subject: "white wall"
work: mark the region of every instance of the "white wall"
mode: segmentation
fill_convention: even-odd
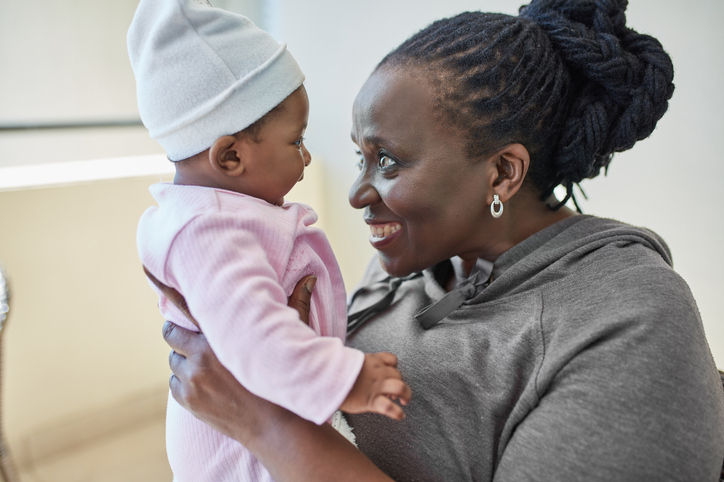
[[[136,7],[137,0],[114,0],[110,3],[91,0],[0,0],[0,125],[138,119],[133,77],[126,50],[125,34]],[[155,153],[163,152],[142,127],[45,131],[0,131],[0,168],[7,166],[37,164]]]
[[[584,212],[614,218],[654,229],[666,239],[673,252],[675,267],[689,283],[698,302],[712,350],[718,365],[724,368],[724,262],[719,249],[724,243],[724,164],[721,153],[724,147],[724,91],[721,80],[724,74],[724,2],[720,0],[631,0],[627,12],[629,26],[659,38],[674,60],[676,90],[668,112],[652,136],[614,159],[608,176],[582,183],[591,200],[581,202]],[[379,60],[408,36],[436,19],[468,10],[481,10],[515,14],[522,0],[448,0],[444,2],[411,0],[368,0],[364,2],[341,2],[333,0],[284,1],[283,35],[305,72],[311,107],[308,147],[312,153],[325,160],[329,182],[328,232],[342,265],[347,283],[352,285],[361,275],[365,259],[373,253],[367,242],[368,233],[359,213],[351,209],[346,202],[347,189],[357,174],[354,148],[349,138],[352,104],[356,93]]]

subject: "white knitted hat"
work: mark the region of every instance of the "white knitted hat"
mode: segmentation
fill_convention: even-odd
[[[171,160],[176,161],[190,157],[210,147],[217,138],[243,130],[279,104],[303,83],[304,75],[284,43],[280,44],[244,16],[231,13],[194,0],[141,0],[127,35],[129,55],[136,79],[138,104],[141,117],[151,136],[159,142]]]

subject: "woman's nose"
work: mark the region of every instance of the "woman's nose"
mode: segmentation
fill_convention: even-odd
[[[380,201],[380,197],[378,192],[370,182],[368,177],[363,171],[357,178],[351,187],[349,193],[349,202],[352,207],[356,209],[360,209]]]

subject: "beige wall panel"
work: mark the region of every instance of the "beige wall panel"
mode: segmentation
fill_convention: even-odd
[[[168,350],[160,335],[162,320],[156,308],[156,297],[144,280],[135,248],[135,229],[139,216],[153,200],[147,190],[153,179],[125,179],[116,181],[65,187],[0,193],[0,256],[11,278],[13,293],[8,330],[4,338],[5,366],[5,418],[11,446],[22,453],[21,440],[46,425],[126,397],[132,393],[165,384],[169,374],[167,363]]]

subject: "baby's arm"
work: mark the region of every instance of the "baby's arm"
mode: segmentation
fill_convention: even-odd
[[[411,395],[411,391],[408,385],[403,381],[400,373],[397,369],[397,357],[391,353],[381,352],[379,353],[365,354],[364,362],[356,381],[340,408],[343,412],[352,413],[374,412],[385,415],[392,419],[401,420],[405,417],[403,410],[390,399],[398,399],[403,406],[409,402]]]

